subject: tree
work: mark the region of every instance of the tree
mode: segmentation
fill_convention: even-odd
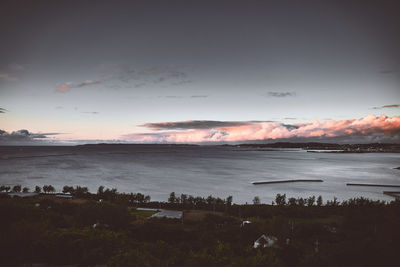
[[[88,195],[88,188],[86,187],[76,186],[73,193],[76,197],[84,197],[87,193]]]
[[[233,201],[233,197],[232,196],[228,196],[228,199],[227,197],[226,202],[227,206],[231,206]]]
[[[279,206],[284,206],[286,203],[286,194],[280,195],[282,194],[277,194],[275,200],[276,204]]]
[[[133,196],[136,196],[136,201],[141,204],[143,203],[145,196],[143,194],[139,193],[138,193]]]
[[[189,194],[188,201],[191,206],[193,206],[195,204],[195,200],[194,196],[190,195]]]
[[[5,187],[6,186],[2,185],[0,187],[0,192],[1,192],[5,191]]]
[[[108,189],[108,188],[104,190],[101,197],[108,201],[115,200],[117,196],[117,189],[113,188],[114,189]]]
[[[48,185],[44,185],[43,187],[43,191],[46,195],[48,191]]]
[[[98,196],[99,196],[103,195],[104,191],[105,186],[104,188],[104,186],[99,186],[98,190],[97,191]]]
[[[253,200],[253,204],[255,205],[259,205],[261,203],[260,200],[259,196],[255,196]]]
[[[175,192],[171,192],[170,195],[169,199],[168,197],[168,202],[171,203],[175,203],[176,201],[176,199]]]
[[[313,206],[315,203],[315,196],[311,196],[313,197],[309,197],[307,200],[307,206]]]
[[[299,207],[300,205],[300,207],[305,205],[305,201],[306,203],[305,199],[300,197],[300,198],[297,199],[297,203]]]
[[[185,205],[187,204],[187,200],[188,198],[186,194],[181,194],[181,195],[180,199],[182,204]]]
[[[55,188],[51,185],[44,185],[43,187],[43,191],[46,193],[55,192]]]
[[[31,190],[27,187],[24,187],[22,191],[24,192],[22,193],[27,193]]]
[[[317,206],[322,206],[323,204],[323,200],[321,194],[317,199]]]
[[[288,199],[288,202],[289,206],[296,206],[297,204],[297,202],[295,198],[293,197],[292,197]]]
[[[41,187],[37,186],[35,186],[35,191],[34,192],[39,194],[40,192],[41,194]]]
[[[211,204],[215,203],[215,198],[211,195],[209,195],[206,200],[206,201],[208,205],[213,205]]]
[[[13,192],[21,192],[21,185],[15,185],[12,189]]]
[[[51,193],[55,192],[55,188],[51,185],[48,186],[48,191]]]
[[[339,206],[340,202],[336,200],[338,199],[335,197],[334,197],[333,201],[327,201],[327,206]]]
[[[341,204],[339,203],[341,202],[337,201],[337,197],[334,197],[333,204],[334,206],[338,206]]]
[[[74,188],[72,186],[68,186],[66,184],[63,188],[62,192],[65,194],[66,193],[68,193],[73,194],[74,192]]]

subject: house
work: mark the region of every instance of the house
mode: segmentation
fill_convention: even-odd
[[[241,223],[241,227],[242,227],[248,224],[251,224],[251,221],[246,220]]]
[[[255,241],[253,247],[256,248],[262,247],[267,248],[278,248],[278,243],[277,245],[278,239],[274,236],[268,236],[264,234],[263,234]]]

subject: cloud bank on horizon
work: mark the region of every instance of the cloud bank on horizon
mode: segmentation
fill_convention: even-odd
[[[261,141],[266,140],[279,140],[292,141],[296,140],[323,141],[332,140],[339,142],[359,141],[364,142],[400,142],[400,116],[390,117],[385,115],[377,116],[371,114],[359,119],[315,121],[313,122],[289,125],[273,121],[240,121],[236,122],[232,121],[193,121],[150,123],[141,125],[153,131],[152,132],[142,133],[135,133],[123,135],[121,139],[132,142],[151,143],[163,142],[176,143],[231,142]],[[352,137],[357,137],[353,141]]]
[[[0,144],[26,144],[39,141],[43,141],[49,137],[50,136],[54,135],[58,135],[61,133],[33,133],[29,131],[24,129],[16,131],[10,132],[5,131],[0,129]]]

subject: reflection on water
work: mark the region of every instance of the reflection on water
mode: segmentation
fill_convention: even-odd
[[[392,168],[400,166],[400,154],[388,153],[366,153],[362,154],[310,153],[300,150],[260,151],[240,150],[236,148],[220,146],[182,146],[134,145],[136,146],[48,147],[0,147],[0,184],[20,184],[32,188],[36,185],[50,184],[60,190],[64,185],[86,185],[94,193],[100,185],[117,188],[120,192],[139,192],[150,195],[153,200],[167,200],[169,193],[173,191],[179,194],[183,193],[202,196],[212,195],[224,198],[232,194],[235,203],[249,202],[258,195],[263,203],[271,203],[277,193],[285,193],[290,197],[320,195],[325,199],[331,199],[335,196],[341,199],[363,196],[373,199],[392,200],[391,198],[382,194],[383,188],[367,187],[346,187],[346,183],[365,183],[400,184],[400,171]],[[323,179],[323,183],[291,183],[267,185],[252,185],[253,181],[279,180],[280,179]]]

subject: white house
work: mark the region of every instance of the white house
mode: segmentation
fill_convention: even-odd
[[[246,220],[241,223],[241,227],[242,227],[248,224],[251,224],[251,221]]]
[[[278,239],[274,236],[268,236],[264,234],[262,234],[254,243],[254,248],[264,247],[265,248],[276,248],[278,247],[277,243]]]

